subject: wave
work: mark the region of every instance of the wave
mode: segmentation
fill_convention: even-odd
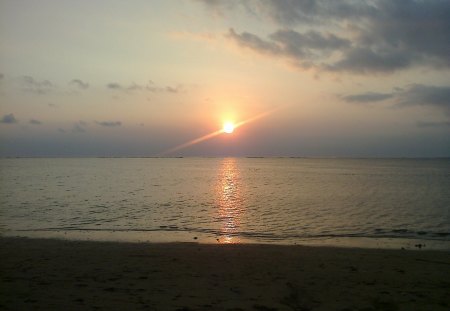
[[[205,234],[218,237],[220,236],[239,237],[261,241],[286,242],[294,240],[315,239],[344,238],[387,238],[396,239],[394,238],[411,239],[434,240],[439,241],[450,241],[450,232],[437,232],[415,231],[404,229],[394,229],[390,230],[376,229],[372,232],[337,233],[299,234],[283,234],[245,231],[225,232],[219,230],[207,228],[195,228],[171,226],[160,226],[157,228],[86,228],[70,226],[64,227],[39,228],[29,229],[25,229],[13,230],[17,232],[41,232],[45,231],[50,232],[73,231],[84,232],[174,232],[187,232]]]

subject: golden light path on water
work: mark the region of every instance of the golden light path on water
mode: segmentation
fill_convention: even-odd
[[[240,179],[239,170],[237,166],[236,159],[232,158],[226,158],[222,162],[215,191],[216,195],[216,203],[218,207],[218,217],[221,224],[219,243],[226,244],[233,244],[241,242],[239,236],[237,236],[244,211],[243,208],[243,198],[241,194]]]
[[[226,133],[224,129],[222,128],[218,130],[187,142],[174,147],[167,150],[157,155],[159,156],[163,156],[168,155],[174,152],[188,147],[210,139],[215,137],[221,134]],[[262,118],[267,116],[272,113],[279,109],[276,108],[259,114],[255,116],[240,122],[234,124],[234,130],[244,125]]]

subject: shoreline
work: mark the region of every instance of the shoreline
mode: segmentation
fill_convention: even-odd
[[[439,239],[427,239],[416,237],[406,237],[384,236],[375,237],[355,236],[326,237],[295,238],[275,240],[260,238],[252,238],[236,235],[234,236],[206,234],[201,232],[181,231],[167,231],[161,230],[149,231],[142,231],[86,230],[44,230],[24,230],[0,232],[0,237],[13,238],[52,239],[75,241],[109,242],[128,243],[187,243],[192,242],[204,244],[260,244],[293,246],[298,245],[317,247],[325,247],[375,249],[387,249],[398,250],[402,249],[411,250],[418,249],[444,251],[450,251],[450,241]]]
[[[0,308],[7,310],[20,309],[62,309],[73,310],[84,308],[104,310],[135,309],[162,310],[376,310],[449,310],[450,298],[447,294],[450,290],[450,253],[446,251],[369,249],[265,244],[201,244],[194,241],[187,243],[141,243],[78,241],[0,237],[1,279]]]

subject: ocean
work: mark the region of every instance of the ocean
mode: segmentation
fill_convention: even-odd
[[[450,159],[321,159],[299,158],[12,158],[0,160],[0,232],[2,236],[46,237],[73,239],[149,242],[254,243],[296,244],[392,248],[390,247],[450,249]]]

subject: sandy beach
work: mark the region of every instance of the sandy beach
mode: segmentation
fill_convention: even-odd
[[[147,244],[141,243],[85,242],[57,240],[14,238],[0,238],[1,272],[0,309],[13,310],[213,310],[450,310],[450,253],[442,251],[410,250],[387,250],[265,245],[214,245],[190,243]]]

